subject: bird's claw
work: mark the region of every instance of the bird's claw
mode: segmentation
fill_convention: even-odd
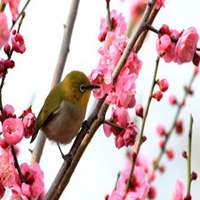
[[[84,129],[89,129],[89,124],[88,120],[84,120],[82,123],[81,127]]]
[[[73,158],[73,155],[71,153],[67,153],[69,154],[62,155],[63,160],[66,162],[67,162],[71,163]]]

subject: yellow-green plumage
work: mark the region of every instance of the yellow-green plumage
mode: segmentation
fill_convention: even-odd
[[[42,129],[44,133],[48,138],[57,142],[65,144],[70,142],[77,133],[79,129],[84,118],[91,91],[91,88],[81,92],[80,87],[85,86],[91,85],[87,77],[84,73],[77,71],[73,71],[66,75],[63,81],[58,84],[52,89],[47,97],[43,106],[38,116],[36,121],[35,132],[31,140],[31,143],[35,138],[40,128]]]

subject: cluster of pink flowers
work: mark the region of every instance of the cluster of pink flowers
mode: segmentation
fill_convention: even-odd
[[[148,162],[145,157],[139,156],[138,157],[136,163],[135,169],[132,175],[131,176],[130,182],[130,186],[127,191],[127,184],[129,177],[131,169],[132,164],[130,160],[128,160],[125,166],[124,170],[121,171],[119,177],[117,181],[116,187],[111,194],[106,197],[107,200],[133,200],[146,199],[147,197],[150,199],[155,199],[156,197],[156,189],[154,186],[150,186],[150,182],[155,178],[154,174],[150,168],[148,167],[150,166]]]
[[[18,173],[15,167],[15,166],[12,154],[10,148],[0,148],[0,199],[4,196],[6,189],[10,189],[10,190],[12,194],[10,199],[13,200],[18,199],[29,200],[27,199],[38,200],[42,200],[44,195],[43,173],[38,164],[34,162],[34,164],[29,166],[28,164],[24,163],[20,165],[21,172],[23,177],[23,181],[21,181]]]
[[[44,193],[43,173],[38,164],[34,163],[35,164],[29,166],[28,164],[24,163],[20,165],[20,168],[23,178],[22,180],[15,166],[13,155],[11,152],[11,144],[16,148],[16,146],[24,137],[28,138],[33,134],[36,118],[32,112],[31,108],[24,111],[22,115],[18,119],[15,114],[13,106],[7,104],[4,108],[4,115],[1,114],[0,117],[2,124],[2,134],[0,137],[0,197],[4,195],[6,189],[10,189],[12,193],[11,200],[19,198],[25,200],[31,199],[36,200],[42,200]]]
[[[172,61],[181,64],[192,61],[196,65],[200,64],[199,63],[199,57],[197,53],[196,52],[197,45],[199,38],[199,36],[196,29],[193,27],[188,28],[180,32],[176,31],[178,30],[170,29],[167,25],[163,25],[159,31],[158,38],[156,44],[158,54],[166,61],[164,62],[170,62]]]
[[[135,52],[132,50],[117,79],[116,83],[113,83],[112,78],[112,74],[127,44],[128,40],[127,36],[125,35],[126,27],[126,23],[122,14],[118,14],[115,10],[111,12],[112,31],[109,31],[107,21],[106,19],[102,19],[100,29],[101,31],[98,38],[102,42],[102,46],[99,50],[100,55],[101,55],[99,63],[96,69],[93,70],[90,76],[91,82],[99,85],[100,89],[94,91],[95,97],[99,99],[107,95],[106,99],[106,103],[114,105],[115,107],[112,111],[111,120],[114,120],[116,124],[122,125],[123,131],[114,131],[113,128],[105,128],[107,136],[113,133],[116,137],[116,146],[119,148],[125,145],[132,145],[135,139],[137,127],[131,122],[127,111],[124,111],[124,109],[131,108],[135,106],[135,81],[139,73],[142,63]],[[128,121],[124,120],[125,123],[121,123],[119,114],[121,114],[123,113]]]

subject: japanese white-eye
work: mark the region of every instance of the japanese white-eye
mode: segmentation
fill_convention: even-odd
[[[58,143],[65,144],[69,143],[76,135],[80,128],[81,124],[84,119],[88,102],[90,96],[91,90],[99,87],[96,85],[92,85],[87,77],[83,72],[77,71],[73,71],[65,76],[64,80],[59,83],[52,89],[47,97],[41,110],[37,118],[35,127],[35,131],[32,137],[31,142],[33,142],[36,137],[40,127],[44,133],[49,139],[54,141]]]

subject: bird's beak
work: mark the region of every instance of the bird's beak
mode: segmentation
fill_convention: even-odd
[[[89,84],[91,85],[86,85],[84,88],[84,89],[89,90],[97,89],[101,87],[100,86],[93,84]]]

